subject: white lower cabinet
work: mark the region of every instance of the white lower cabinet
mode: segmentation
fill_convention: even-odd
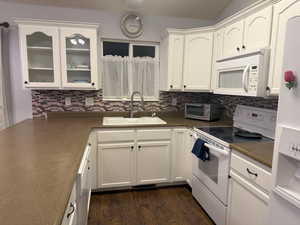
[[[137,185],[150,184],[154,184],[164,182],[168,182],[170,179],[170,141],[158,141],[156,142],[144,142],[138,143],[137,159],[136,163],[137,163],[136,173],[137,171]]]
[[[130,143],[102,144],[98,146],[98,179],[100,188],[112,187],[131,186],[135,184],[135,155],[134,148],[135,144],[133,143],[134,142]]]
[[[233,153],[231,159],[231,169],[230,176],[231,176],[229,188],[228,212],[227,217],[227,225],[267,225],[268,209],[270,184],[269,180],[271,179],[271,173],[261,166],[252,161],[252,162],[244,157],[240,154]]]
[[[193,131],[189,130],[186,133],[186,143],[185,147],[186,151],[186,159],[185,168],[186,180],[189,185],[192,186],[191,184],[192,182],[192,167],[193,155],[191,152],[194,145],[196,141],[196,139],[193,134]]]
[[[268,205],[268,195],[267,195],[255,186],[245,179],[233,172],[231,174],[232,179],[230,179],[229,198],[228,225],[267,225]]]

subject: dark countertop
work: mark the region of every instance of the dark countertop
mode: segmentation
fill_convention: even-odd
[[[0,225],[60,225],[76,176],[81,160],[90,132],[94,128],[104,128],[101,124],[101,118],[99,114],[58,114],[49,116],[47,120],[26,120],[0,132],[0,177],[1,181],[0,186],[0,213]],[[164,127],[183,126],[189,127],[196,126],[220,126],[231,125],[233,122],[223,121],[219,121],[210,123],[192,120],[185,120],[182,116],[173,114],[165,114],[160,116],[163,119],[168,123]]]
[[[268,141],[270,142],[250,142],[236,143],[230,144],[230,147],[235,150],[242,153],[251,158],[271,168],[272,168],[273,152],[274,146],[274,142],[272,141]]]

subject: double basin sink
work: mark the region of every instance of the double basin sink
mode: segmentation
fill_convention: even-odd
[[[125,126],[144,125],[161,125],[166,124],[166,122],[158,117],[142,117],[136,118],[118,117],[104,117],[103,120],[103,126]]]

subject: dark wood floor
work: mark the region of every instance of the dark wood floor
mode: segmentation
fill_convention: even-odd
[[[186,187],[180,186],[182,187],[173,187],[145,190],[136,190],[125,192],[115,192],[96,194],[92,194],[88,225],[212,225],[213,223],[193,198],[191,192]]]

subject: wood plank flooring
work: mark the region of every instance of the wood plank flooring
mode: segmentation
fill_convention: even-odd
[[[88,225],[212,225],[214,224],[198,204],[193,198],[191,192],[184,185],[179,187],[173,187],[144,190],[136,190],[120,192],[115,192],[92,194],[91,202]]]

